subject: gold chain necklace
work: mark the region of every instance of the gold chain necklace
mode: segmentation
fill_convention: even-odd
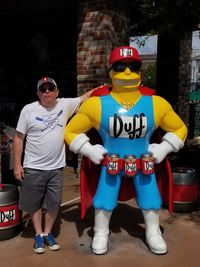
[[[129,109],[134,105],[134,102],[128,102],[120,101],[120,103],[124,108],[128,110]]]

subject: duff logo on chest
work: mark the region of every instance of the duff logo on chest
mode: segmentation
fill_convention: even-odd
[[[114,136],[112,137],[116,138],[120,137],[121,138],[137,139],[141,137],[145,136],[147,129],[147,118],[144,113],[136,114],[134,116],[130,116],[124,117],[126,116],[120,116],[116,113],[115,112],[114,117],[109,117],[109,126],[110,136]]]

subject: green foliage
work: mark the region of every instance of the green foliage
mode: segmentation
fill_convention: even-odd
[[[131,12],[132,19],[132,23],[131,36],[144,35],[148,33],[153,34],[160,34],[177,35],[181,35],[186,32],[190,32],[194,30],[198,30],[198,25],[200,22],[200,0],[155,0],[132,0],[132,8],[135,12]]]
[[[151,64],[147,67],[142,76],[142,84],[145,86],[147,86],[155,89],[156,87],[156,63],[152,64]]]

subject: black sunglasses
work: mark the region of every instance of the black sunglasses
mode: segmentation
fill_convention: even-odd
[[[112,65],[110,69],[112,69],[116,72],[122,72],[128,67],[131,71],[132,72],[139,72],[141,68],[141,62],[137,61],[127,62],[119,61],[117,62],[116,62]]]
[[[45,93],[48,89],[48,91],[53,92],[56,88],[54,85],[46,83],[46,84],[40,86],[39,89],[40,92]]]

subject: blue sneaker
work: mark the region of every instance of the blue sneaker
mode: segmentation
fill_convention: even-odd
[[[60,249],[60,245],[57,243],[55,239],[51,233],[47,234],[49,235],[44,235],[44,241],[47,246],[48,244],[49,249],[55,251]]]
[[[35,235],[34,239],[35,241],[33,249],[37,254],[41,254],[45,252],[44,243],[44,238],[42,237],[38,234],[36,235]]]

